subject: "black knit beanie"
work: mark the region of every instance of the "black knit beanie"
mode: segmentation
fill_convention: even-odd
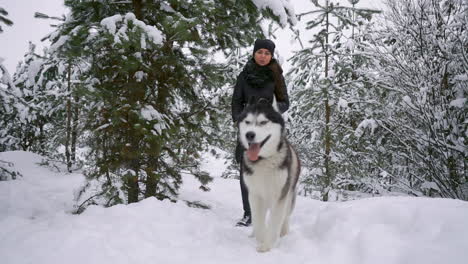
[[[275,46],[275,45],[273,41],[266,39],[258,39],[255,41],[253,54],[255,54],[256,51],[260,49],[266,49],[270,51],[273,57]]]

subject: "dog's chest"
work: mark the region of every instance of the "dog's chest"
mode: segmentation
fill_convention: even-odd
[[[288,174],[287,169],[280,168],[280,159],[276,160],[266,160],[260,161],[252,167],[253,173],[245,176],[244,178],[248,188],[251,193],[259,196],[265,199],[270,200],[275,199],[279,199],[282,190],[287,180]]]

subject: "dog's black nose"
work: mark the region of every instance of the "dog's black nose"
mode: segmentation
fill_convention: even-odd
[[[255,133],[251,131],[249,132],[247,132],[246,135],[246,139],[249,141],[253,141],[255,137]]]

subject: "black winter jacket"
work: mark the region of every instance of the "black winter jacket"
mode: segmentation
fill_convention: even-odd
[[[281,113],[284,113],[289,107],[289,100],[285,83],[281,68],[275,59],[272,59],[269,65],[264,66],[260,66],[255,63],[253,59],[248,62],[239,76],[238,76],[232,99],[232,118],[235,123],[251,97],[254,97],[258,101],[261,97],[273,103],[273,96],[276,96],[277,105]]]

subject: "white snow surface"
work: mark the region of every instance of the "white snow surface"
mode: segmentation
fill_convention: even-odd
[[[386,197],[365,199],[348,202],[322,202],[299,196],[291,222],[291,232],[269,253],[256,253],[254,239],[248,237],[252,228],[234,227],[235,220],[241,216],[241,206],[239,184],[238,180],[219,178],[225,166],[222,161],[207,156],[205,168],[215,177],[208,193],[200,191],[198,182],[190,175],[184,176],[184,184],[180,196],[180,200],[201,201],[211,206],[210,210],[190,208],[183,202],[173,203],[150,198],[135,204],[114,206],[109,208],[92,206],[79,216],[70,213],[73,207],[73,193],[84,181],[83,175],[57,172],[35,164],[41,160],[40,156],[26,152],[2,152],[0,160],[13,162],[23,177],[16,180],[0,182],[0,255],[3,263],[10,264],[28,263],[41,264],[67,263],[71,264],[168,263],[244,263],[266,264],[277,263],[333,263],[380,264],[385,263],[464,264],[468,258],[468,203],[461,200],[401,197]]]

